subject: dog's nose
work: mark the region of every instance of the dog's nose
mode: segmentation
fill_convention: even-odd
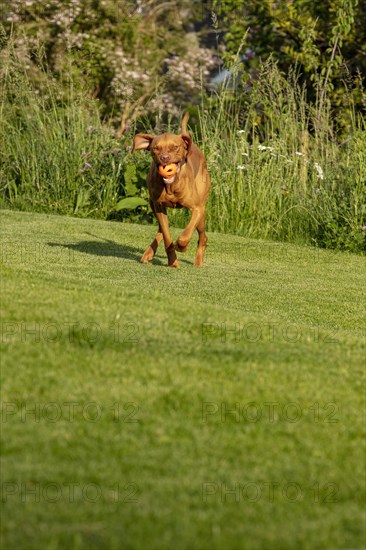
[[[167,164],[169,163],[170,157],[167,155],[160,155],[160,159],[162,163]]]

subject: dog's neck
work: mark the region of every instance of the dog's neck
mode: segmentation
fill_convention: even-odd
[[[179,184],[179,174],[178,177],[170,184],[164,183],[164,187],[167,194],[168,195],[172,195],[176,189],[177,188],[177,184]]]

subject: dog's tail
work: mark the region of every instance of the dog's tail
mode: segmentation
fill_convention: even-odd
[[[184,116],[183,116],[181,128],[182,130],[182,134],[185,135],[189,135],[189,133],[187,129],[187,124],[189,116],[189,113],[187,112],[185,112]]]

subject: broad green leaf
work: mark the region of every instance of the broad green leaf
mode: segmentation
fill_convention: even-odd
[[[148,204],[147,201],[139,197],[128,197],[119,201],[116,206],[116,209],[120,210],[127,209],[134,209],[139,206],[145,206]]]
[[[134,196],[138,193],[138,189],[135,183],[137,183],[138,179],[136,173],[136,166],[133,164],[128,164],[125,171],[124,175],[125,187],[125,192],[127,196]]]

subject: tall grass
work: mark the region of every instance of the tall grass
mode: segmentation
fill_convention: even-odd
[[[207,157],[212,177],[212,188],[209,200],[209,229],[217,231],[232,232],[257,238],[268,238],[357,251],[365,249],[366,199],[365,191],[366,177],[366,147],[365,118],[353,114],[347,131],[341,138],[337,138],[336,124],[327,105],[323,107],[321,125],[317,124],[316,106],[307,104],[305,88],[299,85],[297,74],[293,73],[284,78],[273,63],[262,64],[257,81],[239,99],[234,91],[226,90],[206,104],[200,115],[200,128],[202,147]]]
[[[256,238],[281,240],[360,252],[365,249],[366,223],[365,189],[366,177],[366,124],[362,115],[351,112],[348,128],[338,137],[336,119],[325,101],[319,117],[316,105],[308,104],[305,87],[301,87],[295,71],[285,78],[271,61],[261,65],[255,82],[239,91],[226,86],[218,93],[202,99],[197,125],[193,132],[207,159],[212,181],[212,187],[208,203],[208,228],[213,231],[228,232]],[[74,82],[71,63],[67,92],[45,69],[41,70],[42,85],[38,94],[30,83],[24,64],[9,46],[2,54],[0,147],[1,151],[0,181],[2,205],[11,208],[107,218],[116,217],[138,221],[151,219],[148,206],[143,206],[120,213],[119,200],[127,196],[147,197],[145,182],[150,157],[139,152],[134,158],[129,154],[134,129],[117,141],[107,124],[101,121],[98,104],[89,94],[83,83]],[[183,225],[189,215],[183,211],[171,211],[172,224]]]
[[[0,128],[1,166],[0,176],[2,204],[13,208],[89,216],[105,217],[123,193],[124,160],[127,152],[122,143],[115,140],[109,128],[101,123],[97,103],[79,81],[75,87],[70,73],[70,83],[66,91],[58,83],[44,68],[41,74],[43,79],[41,93],[30,84],[25,67],[15,55],[13,50],[9,49],[1,80],[1,124]]]

